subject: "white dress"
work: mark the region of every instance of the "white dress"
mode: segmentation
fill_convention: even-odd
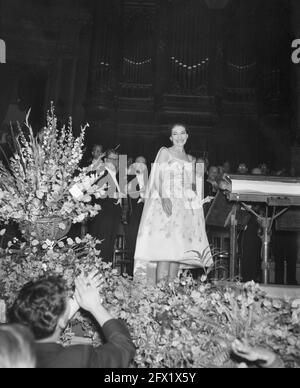
[[[203,267],[201,268],[212,266],[212,257],[206,232],[204,214],[201,199],[192,191],[193,173],[192,161],[190,162],[184,161],[175,157],[168,150],[168,161],[160,165],[156,163],[152,169],[150,180],[149,179],[148,198],[145,204],[138,235],[135,256],[135,272],[140,268],[145,268],[145,263],[162,261],[177,262],[184,266]],[[161,199],[158,194],[157,186],[159,181],[159,173],[162,177],[163,191],[171,199],[172,205],[172,214],[169,218],[163,210]]]

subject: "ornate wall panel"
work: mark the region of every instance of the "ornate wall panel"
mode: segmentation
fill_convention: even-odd
[[[257,26],[256,1],[240,0],[233,0],[226,9],[225,15],[224,36],[225,34],[224,45],[224,81],[225,97],[230,100],[239,101],[249,101],[254,100],[256,91],[257,57],[256,46],[257,48]]]
[[[170,24],[171,30],[169,43],[171,55],[169,59],[170,77],[169,91],[174,93],[185,94],[208,95],[209,69],[212,58],[210,56],[211,46],[211,21],[209,9],[203,1],[195,0],[186,0],[184,1],[174,1],[170,17]]]

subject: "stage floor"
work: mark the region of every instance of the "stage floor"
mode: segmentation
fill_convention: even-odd
[[[267,293],[267,295],[273,298],[277,299],[298,300],[300,305],[300,286],[296,286],[276,285],[261,285],[261,289]]]

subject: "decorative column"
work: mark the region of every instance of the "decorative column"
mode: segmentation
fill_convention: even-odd
[[[157,27],[156,47],[155,58],[155,68],[154,75],[155,73],[154,88],[154,97],[156,106],[158,106],[162,96],[167,90],[168,86],[169,78],[168,78],[170,62],[170,54],[168,45],[169,41],[171,7],[173,7],[172,2],[163,1],[159,1],[157,7],[157,19],[156,23]]]
[[[118,86],[120,66],[121,46],[120,41],[122,37],[120,31],[121,26],[120,19],[120,13],[122,9],[122,0],[104,0],[95,2],[94,17],[94,24],[89,71],[88,93],[86,107],[88,119],[97,121],[101,121],[107,117],[108,113],[108,105],[107,107],[108,96],[112,91],[116,92]]]
[[[210,40],[211,40],[210,49],[210,56],[211,64],[209,68],[209,77],[208,94],[217,98],[221,98],[223,93],[224,65],[224,55],[223,32],[223,10],[218,9],[210,10],[210,18],[212,26]]]
[[[229,0],[204,0],[210,11],[210,18],[212,27],[210,41],[211,39],[210,49],[210,53],[211,63],[209,75],[209,86],[208,95],[215,95],[217,99],[216,103],[218,104],[218,99],[221,99],[223,93],[224,73],[224,43],[223,34],[224,10],[229,2]]]

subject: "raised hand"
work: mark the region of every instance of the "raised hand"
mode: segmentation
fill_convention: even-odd
[[[98,288],[101,283],[97,277],[91,275],[88,277],[82,276],[78,277],[75,281],[75,299],[79,306],[85,310],[89,312],[93,313],[98,310],[102,303],[102,300],[99,294]]]

